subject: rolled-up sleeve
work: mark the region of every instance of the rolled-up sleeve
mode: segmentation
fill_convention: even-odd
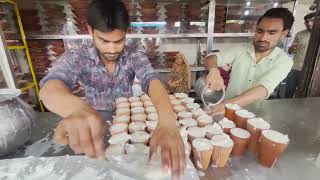
[[[237,57],[240,55],[242,50],[243,52],[243,48],[239,48],[237,47],[230,50],[221,50],[218,52],[214,52],[207,54],[205,58],[206,58],[213,55],[217,57],[217,63],[218,67],[223,67],[225,65],[232,65]]]
[[[255,86],[261,85],[262,86],[266,88],[268,94],[267,99],[270,95],[281,82],[286,78],[292,67],[293,63],[288,57],[284,57],[287,55],[283,55],[274,65],[273,63],[273,67],[262,76],[255,84]]]
[[[136,76],[140,81],[142,90],[146,93],[148,93],[148,91],[149,85],[152,80],[159,80],[159,76],[157,72],[152,68],[151,64],[148,59],[148,58],[143,52],[139,51],[137,52],[132,54],[130,59],[132,64],[132,67],[134,71]]]
[[[68,51],[69,52],[66,52],[57,60],[49,71],[48,75],[47,75],[41,80],[39,84],[40,88],[42,88],[47,81],[52,80],[59,80],[63,81],[71,90],[76,84],[77,80],[77,71],[79,70],[78,65],[76,56],[74,52],[73,53]]]

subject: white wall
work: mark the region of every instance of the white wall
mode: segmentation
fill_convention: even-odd
[[[309,10],[310,4],[306,4],[298,3],[294,16],[295,17],[295,21],[293,25],[293,33],[291,34],[295,35],[298,32],[305,29],[304,20],[304,16],[307,14],[313,12]]]

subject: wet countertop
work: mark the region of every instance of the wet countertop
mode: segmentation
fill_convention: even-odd
[[[199,173],[202,180],[225,179],[256,179],[260,180],[275,179],[286,179],[295,180],[306,179],[311,180],[319,179],[320,175],[320,156],[317,162],[317,157],[320,152],[320,98],[302,98],[300,99],[293,99],[271,100],[264,101],[260,103],[252,105],[247,108],[258,116],[263,118],[271,124],[271,129],[273,129],[289,135],[290,143],[287,149],[274,168],[266,168],[259,165],[256,157],[247,152],[244,156],[239,158],[231,156],[227,165],[223,168],[215,168],[211,166],[204,173]],[[52,113],[37,113],[33,125],[32,137],[27,145],[0,159],[7,159],[34,156],[35,157],[44,157],[68,155],[74,155],[71,150],[67,147],[54,144],[52,140],[53,130],[57,124],[60,118]],[[216,121],[222,117],[215,117]]]

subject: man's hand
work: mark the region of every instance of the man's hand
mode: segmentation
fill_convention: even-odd
[[[221,90],[221,89],[225,88],[224,81],[220,74],[220,72],[218,68],[212,68],[209,72],[208,76],[207,74],[206,82],[210,89],[217,91]]]
[[[185,157],[184,144],[181,137],[179,130],[176,124],[177,120],[177,116],[174,112],[170,103],[169,97],[166,91],[160,80],[152,80],[149,85],[149,94],[159,116],[159,121],[157,127],[154,131],[149,143],[150,147],[150,157],[149,157],[151,161],[155,159],[157,155],[157,150],[159,146],[161,150],[161,155],[162,167],[166,172],[170,167],[174,179],[181,178],[185,167]]]
[[[184,172],[185,164],[185,156],[184,145],[180,134],[178,128],[177,128],[175,123],[172,123],[170,126],[162,126],[159,123],[153,134],[150,141],[150,159],[151,161],[155,159],[157,155],[157,150],[159,146],[161,150],[161,160],[163,169],[166,173],[168,171],[171,166],[171,171],[174,179],[180,179],[182,176]],[[175,120],[171,121],[175,122]]]
[[[105,155],[104,133],[106,128],[105,123],[99,113],[92,109],[82,109],[73,113],[69,116],[60,121],[55,131],[54,135],[54,139],[56,143],[65,145],[69,145],[73,151],[77,154],[81,154],[83,153],[87,156],[93,158],[104,159]]]
[[[288,49],[289,54],[296,54],[298,49],[298,45],[299,44],[295,43]]]
[[[225,113],[225,104],[227,103],[221,103],[216,105],[210,109],[209,108],[209,112],[208,112],[211,116],[222,115]]]

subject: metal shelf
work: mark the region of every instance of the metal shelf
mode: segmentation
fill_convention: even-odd
[[[89,39],[93,38],[89,35],[30,35],[25,38],[30,39],[40,39],[38,40],[45,39],[52,39],[50,40],[57,39]]]
[[[206,33],[186,33],[184,34],[127,34],[127,38],[207,38],[208,36],[208,34]]]
[[[8,49],[11,50],[25,49],[25,46],[8,46]]]
[[[204,71],[207,69],[202,65],[198,65],[200,66],[190,66],[191,70],[191,72],[195,72]],[[154,70],[157,72],[160,73],[169,73],[171,72],[171,68],[159,68]]]
[[[200,65],[196,66],[192,65],[190,67],[192,72],[194,72],[205,71],[206,69],[204,65]],[[169,73],[171,72],[171,68],[167,67],[163,67],[161,68],[154,68],[157,73]],[[43,75],[47,75],[47,73],[42,73],[44,74],[40,74]]]
[[[24,92],[35,87],[35,84],[33,83],[29,83],[24,87],[20,88],[21,92]]]
[[[222,37],[222,38],[227,37],[253,37],[254,35],[254,33],[213,33],[213,37],[217,38]]]
[[[206,33],[189,33],[191,34],[185,33],[187,34],[128,34],[127,33],[126,38],[130,39],[131,38],[208,38],[210,34]],[[31,35],[26,38],[28,39],[90,39],[93,37],[89,35]],[[222,37],[253,37],[255,33],[212,33],[213,37],[217,38]]]
[[[207,38],[209,34],[205,33],[189,33],[191,34],[185,33],[187,34],[128,34],[127,33],[126,38],[166,38]],[[30,35],[26,38],[29,39],[90,39],[93,37],[89,35]]]

